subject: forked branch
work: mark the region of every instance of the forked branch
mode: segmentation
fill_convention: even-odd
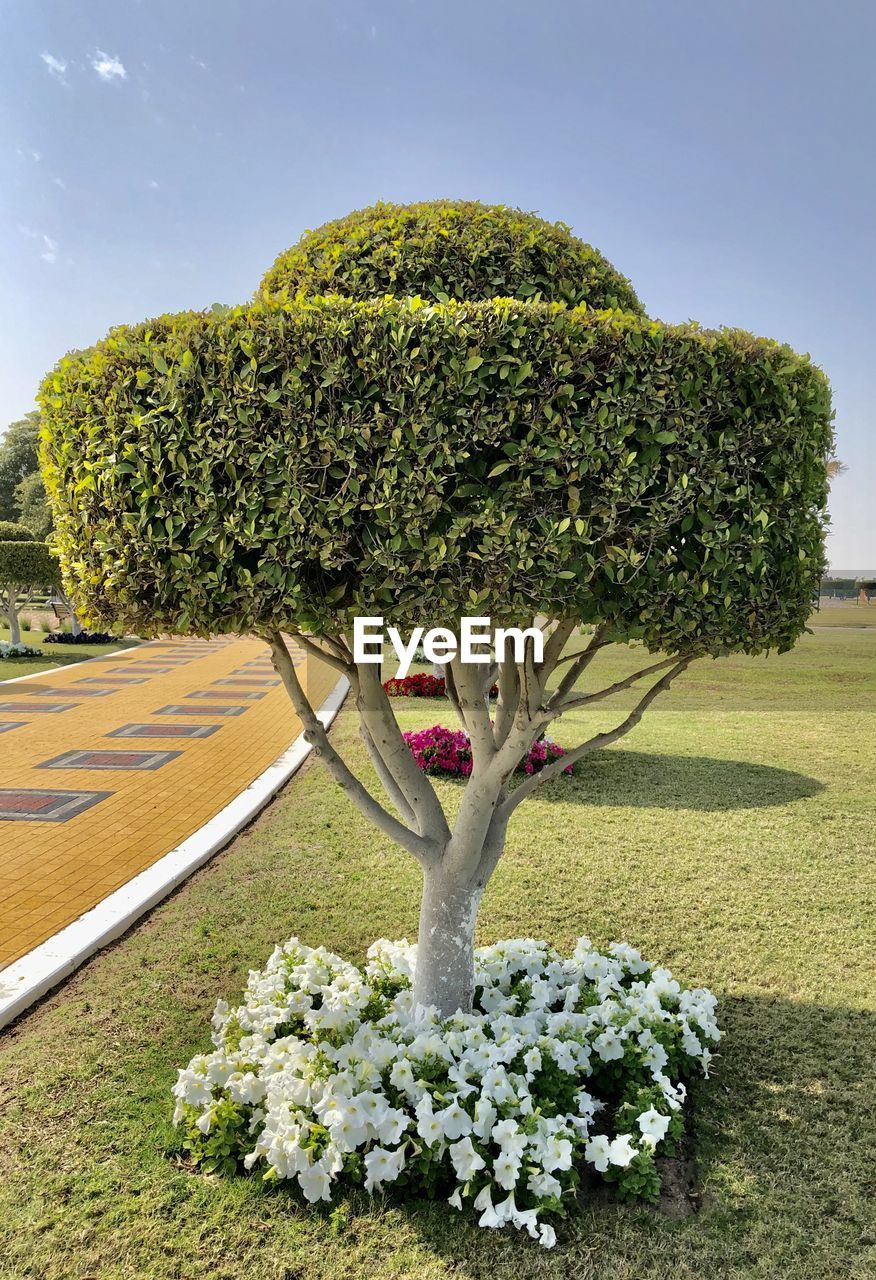
[[[438,853],[437,841],[425,839],[393,816],[375,799],[338,754],[329,740],[327,733],[303,690],[287,647],[279,631],[274,630],[267,634],[274,666],[281,678],[292,703],[302,723],[305,739],[324,760],[331,774],[361,812],[386,835],[408,851],[425,865],[430,864]]]
[[[589,753],[607,747],[632,730],[639,722],[650,705],[692,661],[692,656],[687,656],[674,661],[670,669],[651,686],[624,720],[613,729],[597,734],[577,747],[567,752],[537,773],[531,775],[514,789],[503,801],[499,810],[502,816],[507,818],[514,809],[540,786],[558,776],[567,768]]]

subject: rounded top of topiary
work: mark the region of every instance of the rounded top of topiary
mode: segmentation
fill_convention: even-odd
[[[387,295],[415,296],[443,302],[453,299],[473,301],[502,297],[560,302],[575,306],[585,303],[598,310],[612,308],[643,314],[643,308],[630,283],[596,249],[572,235],[568,227],[510,207],[470,201],[441,200],[405,205],[379,203],[305,233],[295,246],[281,253],[262,280],[261,292],[336,294],[363,300]]]

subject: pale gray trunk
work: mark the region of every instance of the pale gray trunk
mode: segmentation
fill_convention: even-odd
[[[19,616],[16,598],[13,594],[9,599],[8,612],[8,616],[10,632],[10,640],[11,644],[16,645],[21,642],[21,638]]]
[[[470,875],[452,874],[440,867],[425,869],[420,918],[414,993],[418,1004],[437,1007],[443,1016],[449,1016],[459,1010],[470,1012],[474,986],[474,962],[473,958],[475,923],[483,889]]]
[[[479,848],[476,842],[461,849],[453,839],[445,849],[441,861],[425,868],[419,927],[414,993],[418,1004],[437,1007],[445,1018],[460,1010],[471,1012],[474,987],[474,940],[477,915],[483,893],[504,848],[507,826],[505,820],[493,820]]]

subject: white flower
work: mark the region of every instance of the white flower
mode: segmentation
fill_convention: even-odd
[[[330,1182],[329,1175],[318,1162],[300,1171],[297,1176],[299,1185],[307,1200],[311,1203],[330,1199]]]
[[[683,989],[667,970],[653,969],[629,946],[614,943],[606,956],[582,938],[568,960],[533,939],[516,939],[476,951],[477,1007],[446,1019],[414,1002],[415,946],[382,942],[371,948],[365,974],[326,950],[291,940],[273,951],[264,969],[250,972],[243,1001],[236,1009],[218,1002],[212,1024],[213,1051],[197,1055],[177,1077],[174,1122],[185,1122],[196,1143],[210,1141],[222,1102],[248,1107],[245,1139],[232,1136],[231,1153],[251,1169],[262,1161],[275,1177],[296,1180],[308,1201],[326,1201],[350,1151],[363,1152],[364,1184],[370,1193],[397,1179],[406,1167],[407,1141],[417,1155],[428,1147],[443,1176],[454,1178],[448,1203],[460,1210],[474,1182],[490,1178],[473,1202],[481,1227],[511,1224],[548,1248],[556,1242],[553,1228],[538,1215],[571,1191],[576,1150],[599,1172],[626,1166],[666,1137],[670,1117],[685,1101],[685,1085],[666,1074],[670,1059],[660,1040],[679,1040],[688,1062],[707,1070],[719,1034],[711,992]],[[602,1062],[613,1062],[621,1085],[642,1065],[666,1101],[638,1115],[633,1134],[590,1136],[593,1122],[606,1104],[589,1090]],[[565,1071],[570,1084],[568,1111],[559,1113],[545,1087],[544,1066]],[[376,1017],[364,1016],[378,983],[388,992]],[[421,1193],[419,1165],[411,1166],[411,1195]],[[517,1208],[514,1194],[523,1186],[528,1208]]]
[[[442,1110],[435,1112],[435,1118],[440,1125],[443,1137],[449,1141],[453,1141],[472,1132],[473,1125],[471,1117],[459,1104],[458,1100],[454,1099],[452,1103]]]
[[[503,1151],[493,1161],[493,1171],[495,1182],[507,1190],[512,1190],[516,1185],[521,1163],[519,1158]]]
[[[530,1174],[527,1184],[527,1189],[538,1198],[559,1197],[562,1193],[563,1188],[561,1182],[549,1173],[542,1171],[538,1171]]]
[[[637,1121],[644,1139],[649,1145],[654,1146],[664,1138],[670,1122],[669,1117],[662,1114],[655,1109],[652,1108],[638,1116]]]
[[[450,1156],[457,1176],[462,1183],[466,1183],[479,1171],[485,1167],[485,1161],[474,1148],[471,1137],[468,1136],[451,1145],[449,1149]]]
[[[624,1042],[614,1027],[608,1027],[594,1042],[594,1047],[602,1060],[607,1062],[619,1059],[624,1056]]]
[[[491,1229],[500,1228],[503,1224],[504,1218],[499,1215],[491,1200],[490,1186],[483,1189],[474,1202],[474,1207],[481,1215],[477,1223],[481,1227]]]
[[[588,1141],[585,1147],[585,1157],[594,1167],[599,1172],[604,1172],[608,1169],[610,1161],[610,1141],[605,1135],[598,1135]]]
[[[631,1143],[629,1134],[618,1135],[609,1145],[609,1158],[611,1163],[620,1167],[627,1167],[638,1153]]]
[[[546,1248],[553,1248],[556,1243],[556,1233],[553,1227],[548,1224],[543,1223],[539,1225],[539,1243]]]
[[[527,1145],[527,1138],[515,1120],[509,1118],[499,1122],[493,1127],[491,1136],[493,1141],[498,1144],[504,1154],[517,1158],[522,1157]]]
[[[473,1132],[480,1138],[484,1140],[490,1135],[497,1115],[497,1111],[494,1105],[487,1099],[482,1097],[475,1102],[475,1117],[473,1125]]]
[[[544,1168],[548,1173],[557,1170],[567,1170],[571,1168],[572,1160],[572,1143],[569,1139],[553,1136],[545,1145],[541,1159]]]
[[[404,1148],[400,1147],[393,1152],[381,1147],[375,1147],[367,1153],[364,1160],[366,1171],[365,1190],[370,1191],[386,1182],[391,1182],[396,1180],[404,1167]]]
[[[417,1132],[424,1142],[430,1147],[443,1140],[444,1134],[442,1123],[434,1114],[430,1095],[425,1095],[416,1108],[417,1122]]]

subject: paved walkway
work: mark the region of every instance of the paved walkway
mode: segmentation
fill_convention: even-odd
[[[271,665],[267,646],[251,638],[205,641],[180,639],[154,642],[20,682],[0,682],[0,969],[47,939],[190,836],[258,776],[289,746],[302,728]],[[292,649],[300,676],[314,704],[319,706],[337,681],[335,670]]]

